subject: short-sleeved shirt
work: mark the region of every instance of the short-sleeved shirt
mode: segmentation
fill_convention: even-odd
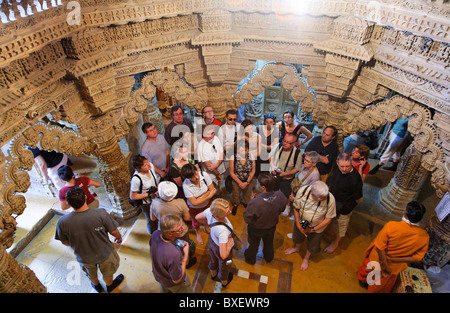
[[[357,200],[363,197],[363,184],[361,176],[354,168],[350,173],[346,174],[342,174],[337,166],[327,180],[327,185],[329,186],[329,190],[334,196],[336,201],[342,205],[342,208],[339,213],[345,215],[351,213],[354,208],[357,204],[356,200]]]
[[[230,230],[225,226],[223,225],[216,225],[218,226],[211,227],[210,233],[210,237],[213,242],[218,246],[222,243],[227,243],[231,234]],[[208,225],[211,225],[213,223],[218,222],[218,220],[214,218],[211,212],[210,208],[209,208],[202,212],[205,216],[207,220]],[[226,223],[232,230],[234,228],[233,227],[230,221],[226,218],[225,217]]]
[[[142,144],[141,151],[141,155],[143,156],[150,162],[160,170],[164,170],[168,166],[167,162],[168,162],[167,158],[168,144],[164,137],[162,135],[158,135],[155,142],[150,142],[152,141],[147,140]]]
[[[402,138],[404,138],[407,133],[407,130],[409,118],[407,119],[406,119],[402,117],[401,119],[397,120],[393,126],[392,131],[394,133],[398,136]]]
[[[297,177],[298,181],[302,183],[301,184],[300,186],[310,185],[314,183],[315,182],[320,180],[320,174],[316,168],[307,176],[306,176],[310,170],[303,167],[302,168]]]
[[[160,230],[156,230],[151,236],[150,245],[150,251],[152,262],[152,271],[156,280],[164,287],[167,288],[177,285],[173,282],[179,280],[182,276],[182,271],[181,263],[183,256],[182,252],[172,243],[165,241],[161,238],[161,234]],[[183,276],[185,278],[186,273]]]
[[[142,182],[142,193],[147,193],[150,188],[150,187],[154,186],[157,187],[160,179],[155,173],[153,164],[151,164],[151,168],[148,176],[135,171],[131,180],[130,189],[131,193],[134,192],[138,192],[139,194],[139,189],[141,182],[138,177],[133,176],[137,175],[141,178]],[[145,198],[144,200],[143,198],[144,203],[150,203],[149,199]],[[131,195],[130,193],[130,197],[131,199]]]
[[[218,162],[219,160],[223,160],[223,147],[219,138],[216,135],[211,143],[204,140],[202,140],[198,143],[197,150],[197,156],[199,162],[203,162],[210,161],[214,163]],[[225,172],[225,168],[222,162],[217,169],[219,173]],[[204,171],[210,175],[211,179],[215,179],[215,175],[213,174],[205,168]]]
[[[385,251],[388,257],[398,257],[411,256],[418,261],[422,260],[428,250],[429,236],[427,232],[419,227],[414,225],[410,225],[404,221],[397,222],[392,221],[387,223],[386,223],[366,251],[366,256],[368,256],[371,261],[379,261],[378,253],[374,247]],[[397,274],[407,267],[407,263],[395,263],[391,262],[390,266],[392,274]]]
[[[39,156],[42,156],[46,164],[47,168],[51,168],[59,164],[63,158],[65,156],[61,153],[59,153],[55,151],[49,151],[41,150],[38,148],[33,148],[29,147],[28,149],[33,152],[33,157],[35,158]]]
[[[237,138],[240,133],[244,134],[244,130],[240,123],[237,123],[234,125],[223,124],[221,127],[221,141],[224,148],[228,145],[229,145],[233,146],[236,141]]]
[[[86,202],[88,205],[94,201],[95,199],[95,194],[92,194],[89,189],[90,177],[81,176],[75,179],[78,185],[84,192],[87,197]],[[66,200],[65,196],[68,190],[76,186],[77,185],[73,186],[65,186],[59,190],[59,198],[61,202]]]
[[[293,147],[291,151],[285,151],[280,144],[277,148],[272,150],[270,157],[272,160],[273,164],[284,172],[289,172],[295,168],[299,171],[301,171],[302,163],[302,157],[300,153],[296,153],[297,148]],[[294,178],[295,174],[287,176],[284,176],[283,179],[288,180]],[[297,158],[296,155],[297,154]]]
[[[197,198],[204,194],[208,190],[208,186],[212,184],[212,181],[208,174],[202,175],[201,171],[199,173],[200,179],[200,185],[199,187],[192,183],[189,179],[185,179],[183,183],[183,191],[187,200],[187,203],[189,207],[194,208],[203,208],[206,204],[207,203],[203,203],[196,206],[193,205],[188,199],[192,197]]]
[[[166,140],[169,145],[173,145],[176,141],[182,137],[183,133],[189,131],[194,134],[194,128],[192,123],[189,118],[184,117],[182,122],[181,124],[177,124],[173,121],[166,127],[164,136]]]
[[[300,219],[306,220],[310,223],[310,227],[314,227],[321,223],[325,218],[334,218],[336,215],[336,203],[333,194],[329,193],[327,199],[320,201],[316,201],[310,193],[312,187],[308,186],[302,186],[298,191],[296,195],[295,199],[293,203],[294,208],[299,211]],[[318,233],[324,232],[325,228],[323,228],[316,231]]]
[[[113,245],[109,238],[109,233],[117,229],[118,224],[105,209],[100,208],[96,209],[90,209],[80,212],[72,212],[59,218],[56,228],[55,240],[67,241],[72,248],[78,261],[85,264],[98,264],[106,260],[114,249]]]
[[[182,217],[186,213],[190,211],[184,199],[175,199],[169,202],[163,200],[156,197],[152,202],[151,207],[152,212],[159,221],[161,217],[165,215],[170,214]]]
[[[339,147],[337,143],[333,141],[326,146],[323,145],[321,136],[317,136],[312,139],[306,147],[304,152],[315,151],[322,156],[328,156],[329,164],[318,162],[316,166],[319,171],[320,175],[324,175],[330,173],[339,153]]]

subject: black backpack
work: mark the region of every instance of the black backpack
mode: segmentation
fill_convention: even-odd
[[[130,197],[129,199],[129,203],[135,207],[138,207],[142,205],[143,201],[142,199],[136,200],[132,200]],[[140,184],[138,193],[141,194],[142,194],[143,183],[141,177],[139,175],[135,174],[131,177],[138,177]]]
[[[143,203],[143,199],[135,200],[131,200],[133,199],[129,198],[129,203],[135,207],[138,207],[142,205]],[[140,176],[136,174],[135,174],[131,177],[138,177],[140,184],[138,192],[140,194],[142,194],[143,184],[142,180]],[[150,169],[150,173],[151,173],[153,178],[155,182],[156,185],[157,183],[156,179],[152,171]]]

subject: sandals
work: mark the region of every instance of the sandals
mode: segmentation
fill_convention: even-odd
[[[228,286],[233,279],[234,276],[232,272],[230,272],[228,276],[227,283],[224,285],[222,282],[222,288],[224,288]]]

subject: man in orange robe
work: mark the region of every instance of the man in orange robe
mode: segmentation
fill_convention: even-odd
[[[364,260],[357,274],[361,283],[368,284],[368,293],[389,293],[394,286],[399,273],[403,270],[407,268],[407,263],[421,261],[428,249],[429,237],[425,230],[416,225],[423,218],[426,208],[415,200],[407,204],[406,211],[402,221],[397,222],[393,221],[386,223],[382,229],[366,251]]]

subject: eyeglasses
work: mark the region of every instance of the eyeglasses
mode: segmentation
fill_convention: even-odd
[[[217,152],[215,145],[212,145],[212,147],[215,153],[216,152]]]
[[[228,118],[229,121],[236,121],[238,119],[234,118]]]
[[[295,142],[289,142],[285,141],[283,142],[290,145],[295,144]]]
[[[176,232],[179,233],[183,231],[185,229],[183,225],[182,225],[176,230],[172,230],[172,232]]]

